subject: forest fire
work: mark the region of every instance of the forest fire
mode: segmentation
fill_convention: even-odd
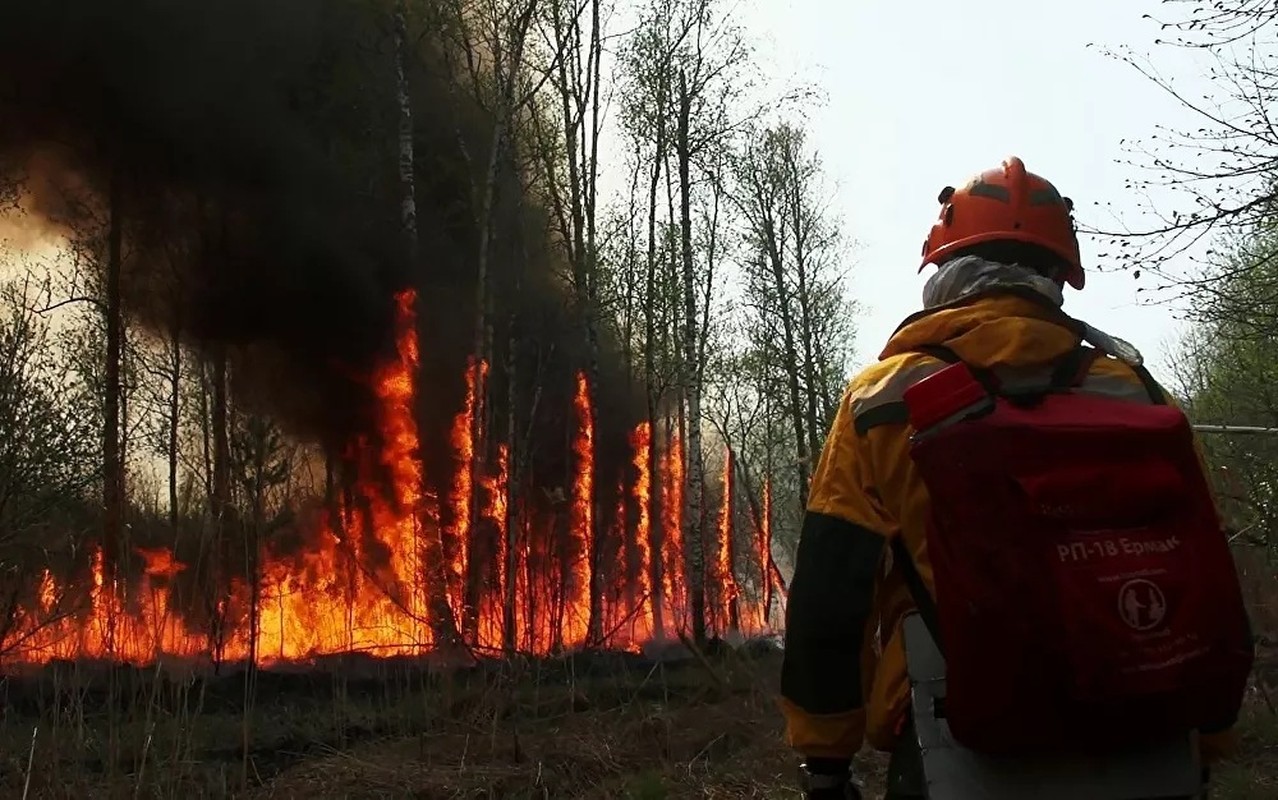
[[[489,370],[483,362],[469,364],[464,402],[451,423],[449,441],[457,468],[447,486],[430,486],[423,464],[415,409],[418,350],[413,293],[397,296],[397,353],[372,376],[378,407],[376,444],[365,437],[349,444],[358,477],[337,510],[319,515],[302,551],[283,555],[261,545],[249,560],[255,579],[228,578],[216,597],[204,599],[203,622],[177,610],[192,607],[191,598],[178,598],[179,577],[200,569],[160,547],[134,550],[145,566],[138,577],[128,581],[104,567],[101,547],[92,554],[92,585],[81,591],[45,570],[30,602],[16,611],[6,637],[6,661],[32,665],[55,659],[95,658],[147,663],[169,656],[273,664],[353,651],[376,657],[423,655],[446,643],[482,652],[514,649],[537,654],[587,646],[629,649],[689,629],[684,538],[684,451],[679,435],[667,428],[654,450],[654,426],[643,421],[629,433],[626,477],[596,474],[594,402],[586,375],[577,374],[571,409],[575,422],[569,491],[549,514],[513,493],[509,444],[497,443],[484,460],[473,419]],[[770,495],[764,486],[764,515],[743,558],[750,566],[734,566],[733,466],[730,452],[724,465],[722,500],[716,519],[706,514],[707,585],[713,585],[706,617],[715,633],[766,627],[766,608],[741,610],[739,577],[770,577]],[[599,484],[617,479],[616,504],[600,503]],[[592,616],[592,580],[601,599]]]

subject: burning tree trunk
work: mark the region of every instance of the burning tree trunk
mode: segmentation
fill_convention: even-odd
[[[110,181],[108,245],[105,293],[106,350],[103,436],[104,522],[103,555],[106,586],[114,587],[120,557],[125,550],[123,521],[125,494],[120,428],[121,374],[123,331],[121,282],[122,276],[123,198],[121,179],[117,168]]]
[[[231,520],[230,477],[230,454],[228,432],[227,355],[224,346],[216,345],[213,351],[210,376],[212,397],[211,424],[213,443],[213,541],[211,549],[211,574],[209,604],[214,664],[221,665],[228,631],[228,606],[223,590],[228,581],[227,554],[228,530]]]
[[[664,541],[660,501],[658,488],[650,483],[648,492],[639,500],[646,508],[640,515],[647,518],[649,535],[649,601],[652,617],[652,635],[659,641],[665,638],[664,606],[667,595],[664,589],[665,573],[663,562]],[[651,482],[653,476],[659,475],[659,454],[655,420],[656,414],[653,391],[650,387],[647,392],[647,418],[643,424],[647,434],[643,447],[642,457],[645,463],[645,472]]]
[[[242,730],[241,780],[247,789],[249,778],[249,763],[251,747],[251,733],[257,677],[259,629],[260,590],[258,556],[264,517],[264,443],[254,425],[250,430],[248,445],[251,453],[245,482],[251,504],[249,534],[244,539],[245,570],[250,592],[249,605],[249,656],[244,675],[244,700]]]
[[[722,489],[723,493],[716,550],[716,560],[714,573],[717,586],[717,611],[721,616],[717,623],[720,637],[731,630],[738,630],[740,626],[734,563],[734,485],[733,474],[734,460],[731,448],[727,447],[724,454],[724,468],[722,478]]]
[[[415,163],[412,107],[405,67],[408,44],[405,0],[397,0],[394,12],[396,69],[396,92],[398,103],[398,158],[401,199],[401,218],[404,240],[404,257],[411,273],[417,266],[418,235],[415,184]],[[423,565],[419,579],[427,588],[428,623],[436,643],[448,646],[460,641],[453,612],[448,601],[444,542],[439,524],[429,519],[425,508],[415,509],[417,531],[424,533],[418,563]]]
[[[511,314],[509,322],[509,338],[507,344],[506,378],[507,384],[507,440],[509,444],[508,455],[504,523],[505,549],[504,579],[502,603],[502,650],[510,656],[517,648],[516,609],[520,539],[519,535],[520,521],[519,515],[522,450],[518,434],[518,383],[517,378],[518,350],[517,329],[515,315]]]
[[[591,626],[601,625],[601,596],[597,586],[596,539],[594,534],[599,524],[599,516],[596,512],[594,459],[595,449],[595,417],[588,379],[584,373],[578,373],[574,405],[577,429],[571,433],[574,469],[572,479],[572,506],[569,523],[573,542],[573,565],[571,579],[574,617],[586,609],[585,629],[580,631],[580,638],[590,645],[599,643],[602,637]],[[573,619],[574,631],[578,628],[578,619]]]
[[[699,327],[697,321],[697,294],[695,289],[691,215],[691,150],[689,136],[692,97],[689,93],[686,73],[681,70],[679,81],[679,101],[678,128],[675,145],[678,160],[680,203],[680,233],[684,314],[684,358],[683,375],[687,406],[687,498],[688,508],[687,547],[691,556],[688,573],[694,641],[705,641],[705,548],[703,534],[703,505],[704,487],[701,446],[701,411],[699,369]]]
[[[486,471],[490,447],[488,432],[488,390],[482,365],[488,365],[492,355],[491,293],[489,277],[495,206],[498,200],[498,181],[509,150],[513,115],[527,100],[516,95],[522,73],[526,40],[539,0],[526,0],[507,30],[500,30],[499,16],[493,8],[494,35],[488,45],[493,66],[492,80],[495,90],[494,124],[481,196],[478,223],[479,233],[475,304],[475,319],[472,347],[473,360],[469,382],[473,392],[469,436],[472,452],[466,468],[470,470],[469,482],[472,487],[479,486]],[[478,525],[482,510],[478,493],[471,492],[465,526],[471,533],[464,543],[466,571],[464,583],[463,633],[470,642],[478,636],[480,594],[490,565]],[[468,35],[464,42],[468,63],[477,63]],[[483,86],[475,85],[476,93],[483,94]]]
[[[660,577],[660,550],[654,548],[653,532],[652,515],[653,475],[651,467],[653,431],[650,422],[644,421],[637,426],[630,439],[633,456],[632,465],[634,470],[633,501],[635,520],[632,551],[635,555],[635,567],[627,572],[627,576],[635,581],[635,591],[632,595],[632,604],[642,623],[642,629],[646,635],[654,635],[660,612],[655,601],[659,595],[656,590]]]
[[[597,208],[598,144],[600,133],[600,96],[602,48],[602,34],[600,14],[600,0],[591,0],[591,31],[587,67],[591,114],[589,128],[582,124],[583,140],[589,134],[588,155],[583,172],[581,193],[585,219],[585,241],[580,253],[585,265],[585,307],[582,319],[587,345],[587,383],[592,389],[598,385],[599,371],[598,308],[598,253],[596,212]],[[605,528],[601,515],[595,512],[591,534],[591,613],[588,641],[598,646],[603,644],[602,596],[604,588],[602,545]],[[592,405],[592,430],[595,424]]]
[[[665,440],[667,447],[662,473],[664,474],[662,504],[664,531],[662,557],[664,561],[664,593],[672,615],[672,623],[679,633],[686,632],[688,625],[687,615],[686,570],[687,556],[684,537],[685,493],[685,450],[682,434],[682,408],[675,417],[664,415]]]
[[[198,401],[199,405],[201,473],[204,491],[205,509],[212,510],[214,502],[213,475],[213,454],[208,364],[207,358],[201,358],[199,365],[200,371]]]
[[[760,550],[759,564],[761,576],[762,608],[762,622],[765,627],[770,625],[773,587],[772,576],[774,565],[772,553],[772,487],[771,478],[767,477],[763,483],[761,509],[757,524]]]
[[[668,155],[669,124],[665,113],[668,103],[671,54],[659,14],[651,20],[651,34],[635,38],[631,49],[626,53],[627,71],[632,73],[636,88],[624,122],[635,145],[637,163],[647,157],[646,250],[644,265],[642,315],[642,363],[646,400],[646,425],[649,432],[646,444],[647,473],[651,476],[661,475],[662,390],[658,375],[658,344],[667,331],[658,329],[658,314],[663,282],[659,280],[658,235],[658,200],[663,171]],[[669,621],[666,617],[667,606],[675,601],[669,590],[671,581],[666,569],[669,505],[664,501],[665,483],[655,483],[646,499],[651,535],[651,603],[654,637],[659,640],[665,638]]]
[[[598,0],[578,4],[557,0],[549,0],[549,36],[556,55],[545,77],[554,88],[558,102],[558,128],[553,141],[534,110],[534,130],[543,138],[539,143],[553,215],[571,269],[574,315],[587,348],[582,368],[587,384],[592,392],[598,383],[598,282],[596,228],[598,139],[600,131],[600,64],[602,56],[602,26]],[[582,518],[589,518],[589,529],[583,532],[586,539],[587,621],[586,638],[593,646],[602,642],[604,617],[601,560],[606,528],[600,514],[591,512]],[[588,41],[583,30],[586,11],[590,14]],[[587,427],[595,426],[593,404]],[[596,456],[592,450],[587,459],[592,465]],[[567,170],[566,180],[561,178],[560,169]]]
[[[735,386],[726,392],[723,398],[723,417],[715,423],[725,443],[728,462],[725,466],[724,481],[727,503],[734,503],[738,494],[744,497],[753,538],[748,550],[758,569],[755,598],[758,627],[764,630],[768,629],[772,582],[771,531],[771,478],[769,474],[772,424],[770,399],[767,394],[747,390],[743,403],[741,390],[747,380],[738,366],[734,379]],[[744,451],[750,441],[750,432],[755,429],[761,415],[763,423],[763,456],[765,465],[760,492],[756,495],[757,480],[749,458]],[[737,552],[735,518],[731,522],[726,536],[721,536],[721,542],[728,541],[727,549],[734,559]],[[734,584],[736,592],[730,611],[740,619],[740,587]],[[720,517],[721,527],[726,517]]]

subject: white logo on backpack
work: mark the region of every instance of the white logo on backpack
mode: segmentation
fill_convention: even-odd
[[[1164,594],[1156,584],[1146,579],[1132,579],[1123,584],[1118,594],[1118,610],[1121,617],[1128,626],[1137,631],[1146,631],[1157,627],[1165,618],[1167,609]]]

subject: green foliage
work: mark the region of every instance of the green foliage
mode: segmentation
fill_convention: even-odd
[[[1278,428],[1278,307],[1272,287],[1278,287],[1278,234],[1262,229],[1249,237],[1233,237],[1228,256],[1217,263],[1210,291],[1203,293],[1196,314],[1196,327],[1184,338],[1178,371],[1182,391],[1195,422]],[[1229,524],[1243,542],[1268,546],[1278,546],[1278,441],[1269,435],[1207,435],[1204,444]]]

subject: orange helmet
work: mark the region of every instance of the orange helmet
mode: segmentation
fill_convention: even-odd
[[[1068,267],[1064,279],[1075,289],[1081,290],[1085,282],[1072,213],[1074,203],[1068,198],[1062,197],[1051,183],[1038,175],[1027,172],[1021,158],[1011,157],[1003,162],[1002,167],[982,172],[961,189],[947,186],[940,194],[941,212],[924,243],[920,271],[929,264],[941,263],[948,254],[981,243],[1003,241],[1017,242],[1039,246],[1059,256]]]

